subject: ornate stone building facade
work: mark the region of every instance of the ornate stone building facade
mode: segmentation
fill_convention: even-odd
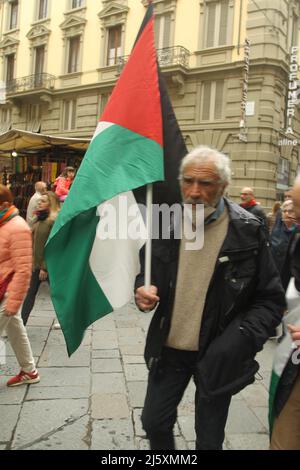
[[[233,166],[233,181],[229,191],[230,196],[238,201],[240,189],[246,185],[254,186],[256,197],[264,207],[269,207],[292,182],[299,166],[300,118],[297,100],[298,52],[300,0],[153,0],[156,16],[155,22],[156,42],[160,65],[165,78],[175,111],[188,147],[203,144],[213,145],[230,156]],[[0,124],[1,132],[13,127],[42,133],[72,137],[91,137],[99,117],[132,47],[148,2],[144,0],[1,0],[0,5],[0,78],[6,85],[6,98],[0,105]]]

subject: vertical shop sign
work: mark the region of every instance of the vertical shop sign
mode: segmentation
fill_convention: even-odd
[[[294,134],[293,125],[293,119],[295,115],[295,107],[298,102],[299,84],[299,80],[297,80],[298,76],[298,46],[292,46],[291,51],[290,57],[289,72],[289,79],[288,94],[286,114],[286,134]]]
[[[244,48],[244,57],[243,78],[242,91],[241,110],[240,131],[239,136],[239,140],[247,142],[246,127],[246,111],[247,103],[248,89],[249,73],[250,51],[250,40],[246,38]]]
[[[298,80],[298,56],[299,46],[292,46],[290,51],[289,72],[289,77],[287,95],[286,109],[285,118],[286,125],[285,126],[285,136],[289,135],[293,136],[291,139],[287,137],[279,140],[279,146],[286,145],[290,145],[294,146],[298,144],[297,139],[294,138],[294,129],[293,127],[294,123],[295,112],[295,108],[300,102],[299,98],[300,92],[300,80]]]

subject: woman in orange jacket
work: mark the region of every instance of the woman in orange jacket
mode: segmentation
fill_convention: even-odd
[[[26,294],[31,276],[32,262],[32,241],[31,232],[26,222],[18,214],[18,210],[12,205],[13,199],[12,194],[7,187],[0,185],[0,335],[5,329],[21,369],[19,373],[6,382],[8,386],[15,386],[26,384],[36,383],[40,381],[38,371],[36,370],[35,363],[25,327],[21,318],[20,312],[22,303]]]

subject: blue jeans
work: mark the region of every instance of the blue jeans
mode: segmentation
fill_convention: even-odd
[[[195,375],[195,369],[198,353],[194,352],[177,350],[170,348],[164,348],[159,369],[154,373],[150,372],[146,397],[142,417],[142,423],[152,450],[170,450],[175,449],[173,430],[177,417],[177,408],[181,400],[191,378],[194,377],[196,387],[195,400],[195,416],[196,450],[222,450],[225,433],[225,429],[231,398],[228,394],[211,399],[199,397]]]

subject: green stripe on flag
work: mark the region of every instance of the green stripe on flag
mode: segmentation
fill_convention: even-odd
[[[49,238],[53,238],[63,225],[76,215],[100,204],[119,194],[126,192],[156,181],[164,181],[164,170],[163,149],[158,143],[117,125],[113,125],[97,135],[92,141],[84,158],[74,184],[73,185],[51,233]]]
[[[275,416],[274,406],[276,393],[280,378],[273,370],[272,372],[269,390],[269,416],[268,414],[269,421],[269,425],[270,435],[271,435],[273,427]]]
[[[96,215],[96,208],[93,208],[79,215],[66,224],[47,245],[47,267],[50,274],[50,284],[52,301],[64,334],[69,356],[80,346],[86,328],[95,321],[113,310],[95,278],[89,266],[89,257],[95,238],[96,229],[100,218]],[[53,250],[57,253],[62,253],[61,257],[50,256]]]

